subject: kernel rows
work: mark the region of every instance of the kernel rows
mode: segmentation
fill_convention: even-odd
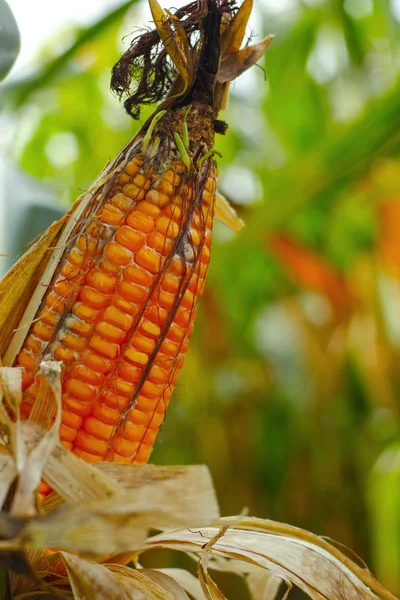
[[[182,184],[183,164],[176,163],[160,177],[145,177],[141,155],[126,163],[113,196],[91,220],[71,249],[18,356],[18,364],[23,367],[24,398],[21,409],[23,417],[27,419],[38,392],[37,370],[43,356],[63,361],[62,423],[59,436],[66,447],[89,462],[105,460],[141,463],[147,462],[158,430],[163,420],[193,329],[197,301],[202,292],[210,254],[213,203],[216,183],[212,176],[207,180],[202,203],[194,212],[182,257],[175,254],[170,262],[166,262],[181,231],[184,201],[193,200],[193,189]],[[161,341],[162,332],[186,277],[187,287],[164,337]],[[147,367],[148,373],[137,395],[137,388]],[[156,345],[160,339],[161,345],[154,357]],[[134,406],[129,409],[136,394]]]

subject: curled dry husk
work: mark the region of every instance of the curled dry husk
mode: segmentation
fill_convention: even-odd
[[[109,463],[88,465],[65,450],[58,441],[57,421],[46,430],[45,426],[50,404],[60,412],[60,372],[58,362],[43,362],[41,373],[41,411],[37,411],[37,423],[20,422],[17,415],[21,394],[19,369],[1,368],[0,415],[2,442],[0,449],[0,489],[3,504],[8,493],[8,511],[0,514],[0,560],[13,574],[10,580],[12,598],[16,599],[40,597],[44,592],[83,600],[108,598],[129,599],[221,599],[226,598],[211,577],[212,571],[229,571],[242,577],[253,600],[273,600],[283,582],[288,586],[296,585],[314,599],[394,600],[394,596],[380,585],[366,568],[356,563],[327,541],[300,529],[271,521],[241,516],[221,519],[210,475],[205,466],[167,467],[122,465]],[[147,551],[160,548],[177,550],[193,557],[197,563],[197,576],[182,569],[141,569],[140,556]],[[35,491],[42,476],[49,481],[55,490],[39,509],[36,503]],[[151,530],[162,531],[148,537]]]

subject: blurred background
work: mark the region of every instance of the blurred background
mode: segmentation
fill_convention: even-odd
[[[246,507],[252,515],[284,521],[332,538],[354,550],[391,591],[400,594],[400,189],[400,1],[396,0],[257,0],[249,34],[256,40],[272,32],[277,35],[262,64],[235,82],[224,118],[230,123],[227,135],[218,139],[221,191],[228,196],[247,225],[238,235],[215,223],[212,262],[193,340],[168,414],[151,459],[158,464],[206,463],[211,469],[223,514],[236,514]],[[141,125],[129,118],[109,89],[110,71],[139,26],[151,24],[146,0],[71,0],[64,2],[9,0],[21,32],[21,53],[12,71],[0,87],[0,255],[0,270],[4,272],[29,240],[65,210]],[[143,109],[141,122],[150,112]]]

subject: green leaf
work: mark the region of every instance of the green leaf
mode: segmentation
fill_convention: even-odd
[[[14,16],[5,0],[0,0],[0,80],[4,79],[13,65],[18,55],[20,48],[20,35],[17,23]]]

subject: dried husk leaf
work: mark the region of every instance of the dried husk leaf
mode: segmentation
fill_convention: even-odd
[[[0,282],[0,357],[3,358],[10,344],[15,330],[18,326],[37,284],[46,264],[48,255],[50,255],[52,247],[56,244],[61,232],[69,218],[69,213],[48,228],[39,241],[34,244],[8,272]]]
[[[30,326],[55,271],[69,242],[80,228],[80,224],[85,215],[94,210],[97,203],[96,196],[111,178],[119,172],[119,168],[129,159],[129,149],[140,135],[140,131],[137,136],[123,148],[119,155],[110,163],[106,166],[85,194],[79,197],[68,213],[58,221],[52,224],[42,235],[36,244],[17,262],[0,282],[0,354],[3,365],[12,366],[27,334],[27,330]]]
[[[172,27],[167,16],[157,0],[149,0],[150,9],[152,13],[153,19],[159,36],[164,46],[181,77],[184,85],[183,93],[188,87],[191,76],[190,54],[186,55],[183,50],[188,47],[182,39],[182,35],[186,36],[182,28],[177,36]]]
[[[287,524],[254,517],[235,517],[232,521],[230,517],[219,520],[223,524],[231,522],[231,526],[252,531],[259,531],[296,538],[296,539],[303,540],[313,545],[317,545],[352,571],[360,580],[380,597],[390,600],[394,600],[395,596],[389,592],[376,580],[368,569],[360,566],[354,562],[340,550],[324,539],[310,532]]]
[[[222,38],[221,47],[223,55],[237,52],[240,48],[243,42],[247,26],[253,7],[253,0],[244,0],[226,31]]]
[[[267,572],[260,571],[247,574],[246,581],[252,600],[275,600],[282,582],[281,580]]]
[[[199,581],[193,574],[186,570],[177,568],[164,568],[162,569],[157,569],[157,572],[163,573],[169,576],[179,583],[182,588],[192,597],[196,600],[207,600],[202,589]]]
[[[256,44],[244,48],[234,53],[224,56],[221,62],[217,77],[219,83],[225,83],[233,81],[258,62],[262,57],[274,38],[274,35],[269,35],[263,40]]]
[[[35,515],[37,511],[36,504],[36,491],[38,487],[42,476],[43,468],[53,450],[56,446],[59,439],[59,428],[61,421],[61,370],[60,363],[53,361],[50,361],[41,363],[41,378],[47,384],[40,386],[38,398],[38,402],[46,404],[43,394],[45,394],[48,404],[53,405],[55,409],[55,416],[53,424],[44,434],[30,452],[26,452],[26,457],[24,465],[19,471],[18,481],[10,510],[10,514],[17,516],[31,516]],[[8,371],[13,370],[17,369],[8,369]]]
[[[103,566],[67,553],[59,553],[67,569],[75,600],[92,600],[110,598],[117,600],[137,600],[142,597],[146,600],[190,600],[181,586],[173,579],[165,574],[145,569],[131,569],[117,565],[109,565],[108,569]]]
[[[164,548],[201,553],[205,550],[211,554],[239,559],[254,565],[267,569],[275,576],[298,587],[315,600],[321,600],[321,596],[333,600],[371,600],[380,597],[394,600],[394,596],[376,584],[370,588],[354,573],[354,563],[348,560],[347,564],[337,558],[319,544],[311,543],[302,539],[256,531],[247,531],[235,528],[230,529],[219,539],[221,531],[217,528],[206,528],[194,531],[184,530],[161,534],[149,539],[145,545],[145,549]],[[221,598],[210,582],[205,565],[201,564],[200,574],[203,578],[203,588],[210,598]],[[204,546],[212,540],[212,545]],[[375,594],[372,589],[379,594]]]
[[[66,449],[58,442],[53,449],[43,468],[43,479],[58,493],[50,494],[42,504],[43,511],[47,512],[57,507],[64,501],[76,504],[101,499],[107,499],[118,493],[119,487],[115,482],[93,466],[81,460]],[[21,424],[21,431],[25,444],[30,448],[35,446],[43,434],[43,430],[36,424],[26,421]]]
[[[225,197],[221,193],[217,192],[216,197],[214,218],[224,224],[228,227],[235,232],[239,231],[243,228],[245,224],[243,220],[237,216],[236,211]]]

